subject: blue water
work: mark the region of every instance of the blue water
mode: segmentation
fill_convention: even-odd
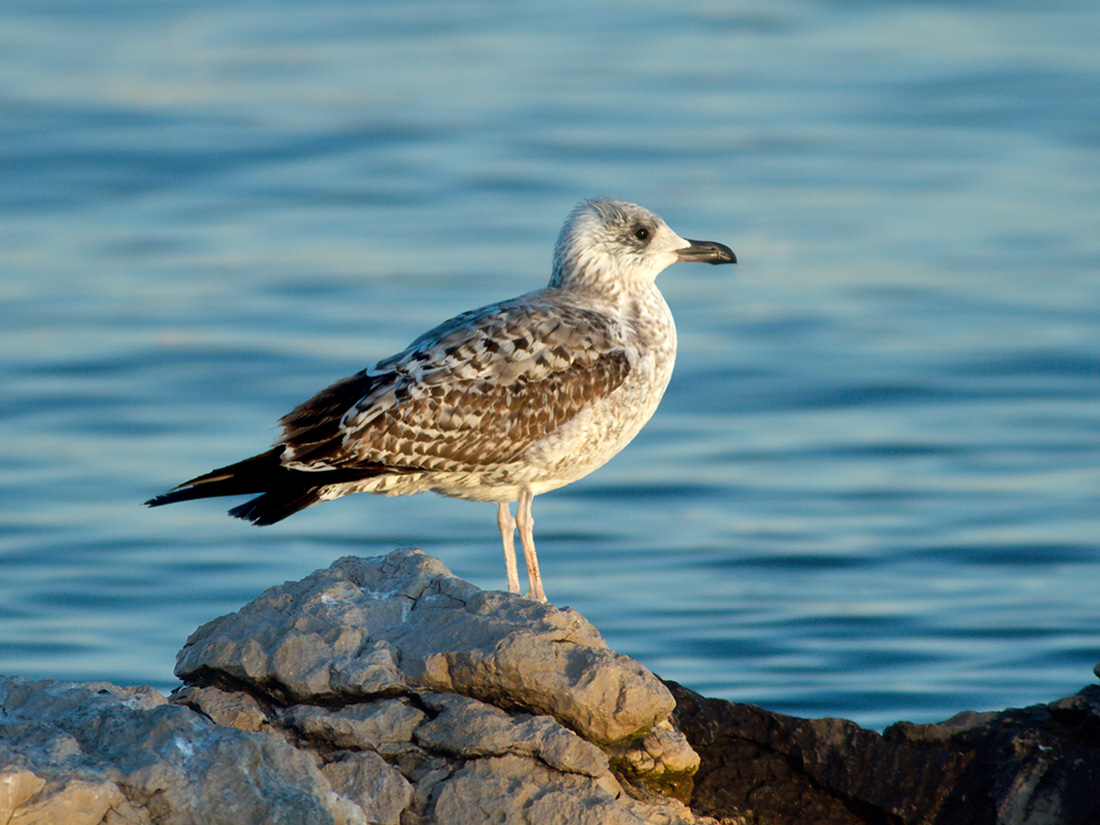
[[[505,586],[492,506],[433,498],[342,498],[263,531],[226,517],[222,501],[147,510],[139,502],[190,476],[265,449],[280,415],[324,385],[402,347],[425,328],[459,311],[543,285],[559,224],[580,198],[604,194],[640,202],[661,213],[680,234],[728,242],[739,267],[674,266],[659,281],[677,318],[681,344],[676,373],[658,415],[626,451],[593,476],[535,501],[536,532],[550,599],[585,613],[616,649],[701,692],[797,714],[844,716],[871,726],[1051,700],[1088,684],[1100,655],[1100,48],[1100,8],[1094,3],[727,3],[453,2],[7,2],[0,12],[0,672],[173,687],[173,657],[195,626],[346,554],[373,555],[416,544],[483,588]]]

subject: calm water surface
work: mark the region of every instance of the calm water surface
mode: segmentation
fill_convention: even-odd
[[[658,210],[681,235],[727,241],[742,263],[734,268],[674,267],[660,277],[682,338],[677,370],[659,413],[631,447],[592,477],[536,501],[540,553],[550,599],[590,617],[613,647],[702,692],[802,715],[838,715],[873,726],[1055,699],[1088,683],[1100,654],[1100,12],[1096,4],[932,3],[825,4],[801,2],[591,4],[391,3],[13,2],[0,7],[0,672],[173,687],[172,660],[192,628],[345,554],[373,555],[416,544],[483,588],[505,586],[492,506],[425,497],[391,500],[359,496],[320,506],[264,531],[227,518],[221,501],[146,511],[139,502],[183,479],[266,448],[280,415],[324,385],[400,348],[425,328],[459,311],[543,285],[557,228],[578,199],[606,193]]]

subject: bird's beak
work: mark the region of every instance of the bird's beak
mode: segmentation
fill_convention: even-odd
[[[687,239],[689,246],[675,251],[678,261],[683,262],[689,261],[702,262],[713,264],[736,264],[737,260],[733,251],[726,245],[716,242]]]

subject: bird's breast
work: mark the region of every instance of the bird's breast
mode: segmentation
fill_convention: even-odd
[[[622,304],[619,315],[624,331],[624,344],[630,367],[629,375],[613,391],[589,404],[572,419],[548,434],[526,451],[525,460],[536,476],[530,485],[535,494],[557,488],[583,477],[607,462],[633,439],[654,414],[671,378],[676,354],[676,332],[671,312],[660,293],[655,289]]]

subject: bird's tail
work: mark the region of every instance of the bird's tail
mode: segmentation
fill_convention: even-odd
[[[274,523],[320,501],[322,489],[338,479],[328,478],[328,473],[308,473],[287,468],[279,461],[284,447],[278,446],[267,452],[194,478],[165,493],[145,502],[149,507],[202,498],[263,493],[258,497],[228,511],[230,515],[261,526]]]

